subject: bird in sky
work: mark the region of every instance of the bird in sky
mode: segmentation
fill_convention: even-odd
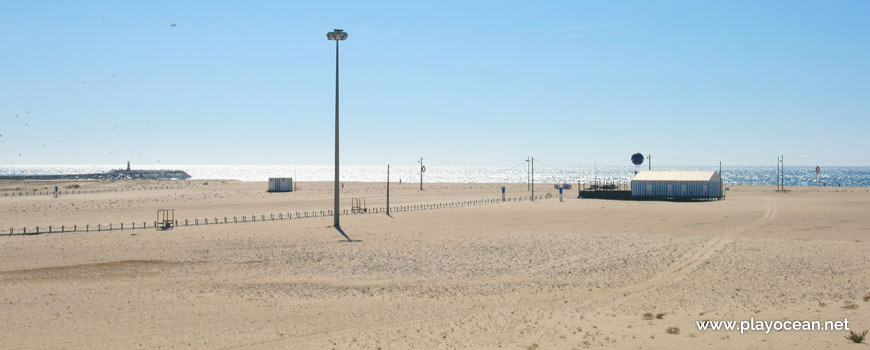
[[[174,23],[170,25],[172,26],[170,27],[176,27],[178,26]]]

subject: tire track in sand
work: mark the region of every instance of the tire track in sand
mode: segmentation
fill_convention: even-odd
[[[734,235],[741,235],[754,228],[771,222],[775,218],[778,211],[774,201],[769,197],[762,197],[765,201],[765,211],[763,216],[752,222],[715,234],[697,249],[682,256],[677,262],[648,280],[632,285],[601,290],[577,296],[583,299],[581,304],[588,305],[599,302],[592,310],[599,309],[614,302],[648,290],[662,287],[682,279],[735,239]],[[339,337],[360,332],[383,331],[410,325],[434,322],[445,322],[451,319],[470,317],[482,314],[504,312],[515,308],[517,306],[509,305],[482,310],[464,311],[422,318],[399,320],[372,325],[361,325],[313,332],[308,334],[264,341],[251,344],[234,346],[229,348],[267,348],[291,344],[308,344],[331,337]],[[569,263],[582,261],[578,256],[570,256],[562,259],[558,259],[491,278],[492,281],[513,281],[524,273],[539,271]],[[545,307],[549,305],[552,297],[541,301],[524,305],[528,307]],[[599,262],[606,259],[598,258],[584,262],[590,263]],[[577,292],[568,292],[560,297],[567,297]]]
[[[632,294],[661,287],[679,281],[712,257],[716,253],[734,241],[736,236],[740,236],[752,229],[769,223],[774,220],[778,211],[774,200],[769,197],[763,197],[766,205],[764,215],[754,221],[714,235],[697,249],[686,254],[674,264],[648,280],[629,286],[618,288],[614,291],[621,294],[624,298]]]

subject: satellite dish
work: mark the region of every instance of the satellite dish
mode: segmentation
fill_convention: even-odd
[[[640,153],[636,153],[631,156],[631,160],[633,164],[637,166],[641,165],[644,161],[644,156]]]

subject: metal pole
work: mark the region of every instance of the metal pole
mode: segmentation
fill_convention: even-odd
[[[527,190],[530,191],[531,189],[531,181],[530,158],[532,157],[528,156],[526,160],[527,164]]]
[[[336,40],[336,67],[335,112],[335,169],[334,178],[334,227],[340,227],[339,193],[339,116],[339,40]]]
[[[386,214],[390,216],[390,166],[388,163],[387,174],[387,183],[386,196],[387,194],[386,203]]]
[[[420,191],[423,191],[423,158],[421,157],[419,162],[420,164]]]
[[[534,200],[534,157],[531,157],[531,196],[533,202]]]
[[[651,154],[648,154],[648,170],[651,170]]]

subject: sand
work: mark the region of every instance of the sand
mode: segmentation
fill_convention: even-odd
[[[870,248],[870,188],[795,188],[789,193],[776,193],[772,187],[732,187],[723,201],[705,202],[617,201],[578,199],[572,190],[562,203],[557,198],[444,209],[342,217],[343,230],[358,242],[343,242],[330,217],[239,224],[180,227],[170,231],[136,230],[1,237],[0,246],[0,348],[28,349],[79,348],[447,349],[720,348],[864,348],[845,339],[846,331],[770,332],[698,331],[695,320],[848,320],[853,330],[870,329]],[[61,196],[0,197],[0,232],[10,227],[153,221],[158,208],[174,208],[178,217],[215,217],[331,209],[331,183],[302,183],[297,193],[267,194],[265,184],[210,180],[174,182],[174,189]],[[500,197],[498,184],[428,184],[421,194],[415,183],[392,186],[392,205],[435,203]],[[351,197],[365,197],[369,207],[383,206],[384,184],[346,183],[342,195],[349,209]],[[89,188],[125,188],[159,183],[121,182],[78,183]],[[526,185],[510,185],[508,195],[527,195]],[[43,185],[39,183],[5,184],[0,189]],[[556,193],[551,185],[538,185],[536,193]],[[664,314],[661,319],[645,320],[644,313]],[[679,334],[667,334],[668,327],[679,327]]]

